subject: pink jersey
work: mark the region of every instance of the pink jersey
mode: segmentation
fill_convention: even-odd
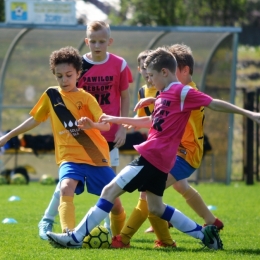
[[[211,97],[188,86],[184,86],[179,82],[172,83],[163,91],[157,97],[155,104],[154,111],[152,115],[152,127],[150,128],[147,141],[144,142],[139,145],[134,146],[139,153],[154,166],[167,174],[171,170],[175,162],[177,151],[183,135],[188,120],[192,110],[200,109],[201,106],[207,106],[211,103],[212,99]]]
[[[83,89],[94,96],[97,100],[104,113],[115,116],[120,116],[121,100],[121,91],[127,90],[129,86],[129,82],[132,82],[132,76],[129,67],[124,59],[111,53],[107,53],[107,57],[104,61],[100,62],[94,62],[88,59],[86,55],[83,56],[83,72],[81,77],[78,82],[78,87]],[[115,135],[118,130],[119,126],[115,124],[113,124],[110,129],[110,131],[102,132],[102,134],[108,142],[113,142],[115,138]]]

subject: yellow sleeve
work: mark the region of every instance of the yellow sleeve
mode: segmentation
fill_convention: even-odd
[[[36,104],[32,109],[29,114],[37,121],[42,122],[46,121],[48,119],[50,112],[50,102],[48,97],[45,91],[41,96],[40,98]]]

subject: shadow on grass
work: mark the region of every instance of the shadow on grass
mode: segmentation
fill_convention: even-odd
[[[154,240],[148,239],[134,239],[134,243],[143,244],[143,246],[137,246],[136,244],[132,245],[132,243],[130,249],[143,250],[147,251],[156,250],[160,250],[166,252],[173,252],[171,251],[180,252],[199,252],[203,251],[212,253],[212,250],[206,247],[198,242],[196,245],[199,248],[188,248],[184,246],[179,246],[177,242],[177,248],[168,248],[170,247],[164,248],[153,248],[154,242]],[[183,240],[181,243],[183,244]],[[185,241],[184,244],[186,243]],[[150,245],[147,245],[148,244]]]
[[[241,256],[242,255],[256,255],[260,256],[260,249],[239,249],[237,250],[226,250],[224,251],[228,254],[236,255],[236,254]]]

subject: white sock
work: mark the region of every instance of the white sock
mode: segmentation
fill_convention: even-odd
[[[100,197],[95,206],[90,209],[82,220],[73,232],[73,234],[78,241],[83,241],[84,237],[88,235],[93,228],[100,224],[101,221],[107,217],[111,210],[113,206],[113,203],[105,199],[101,198]]]
[[[109,214],[104,220],[104,227],[109,230],[110,230],[110,219]]]
[[[90,231],[94,228],[109,214],[98,207],[97,206],[93,206],[95,207],[92,207],[81,221],[77,226],[73,232],[73,233],[78,241],[82,241],[84,238],[84,237],[88,235]]]
[[[55,218],[58,214],[58,209],[60,202],[60,184],[58,183],[55,190],[50,202],[46,210],[45,211],[43,218],[45,218],[49,219],[54,220]]]
[[[177,209],[175,209],[172,207],[168,205],[167,204],[165,211],[162,216],[161,218],[162,218],[170,222],[174,227],[182,232],[195,238],[198,239],[202,240],[204,237],[204,235],[201,230],[202,230],[202,226],[199,225],[195,222],[189,218]]]

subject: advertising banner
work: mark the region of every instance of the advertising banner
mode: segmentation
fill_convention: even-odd
[[[44,0],[40,1],[34,0],[5,0],[6,18],[6,23],[19,24],[46,24],[51,25],[49,24],[62,25],[73,25],[77,24],[76,14],[75,3],[74,1],[65,1],[67,2],[59,1],[50,1]]]

